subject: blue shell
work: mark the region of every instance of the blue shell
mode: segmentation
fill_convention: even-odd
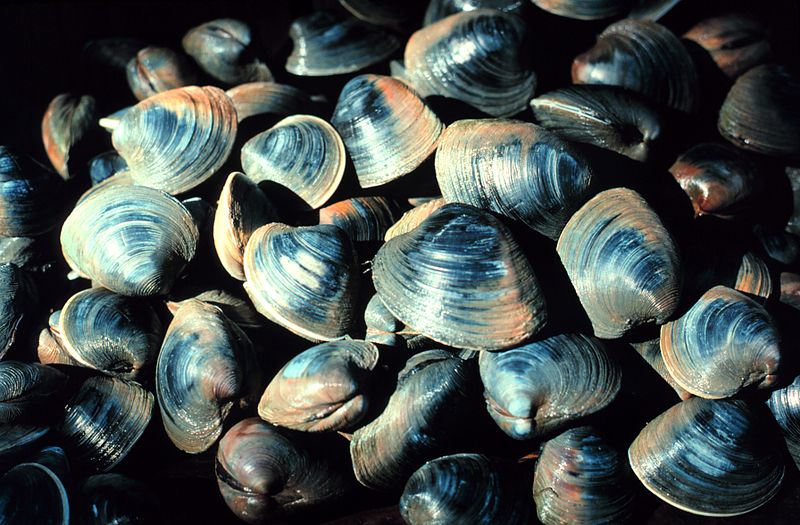
[[[156,496],[145,483],[117,473],[91,475],[83,481],[75,492],[75,496],[72,500],[72,511],[75,522],[87,525],[96,525],[134,523],[157,525],[163,525],[163,511]]]
[[[239,122],[249,117],[264,114],[289,115],[307,112],[313,104],[310,95],[290,85],[271,82],[249,82],[230,88],[226,92],[236,109],[237,117]]]
[[[125,67],[128,84],[135,97],[140,101],[159,93],[184,86],[196,84],[197,80],[196,70],[191,63],[185,56],[167,48],[152,46],[148,46],[139,50],[135,57],[131,58]]]
[[[35,304],[36,295],[32,280],[28,278],[25,272],[13,264],[0,264],[0,360],[5,355],[15,341],[17,330],[24,317]]]
[[[46,409],[47,402],[58,396],[66,385],[67,376],[55,368],[37,363],[28,363],[6,360],[0,362],[0,425],[6,425],[22,418],[29,421],[39,419],[41,415],[38,411]]]
[[[0,237],[23,237],[40,235],[53,228],[58,220],[62,188],[61,180],[50,174],[26,158],[18,156],[5,146],[0,146]]]
[[[333,224],[339,227],[347,233],[354,242],[372,241],[383,241],[387,231],[400,217],[402,208],[398,201],[386,197],[376,196],[368,196],[364,197],[356,197],[335,203],[319,210],[319,224]]]
[[[522,15],[528,0],[431,0],[428,4],[425,14],[423,25],[427,26],[444,18],[453,14],[476,9],[495,9],[518,15]]]
[[[796,465],[800,466],[800,376],[797,376],[792,383],[783,388],[773,392],[767,402],[767,405],[781,428],[789,451]]]
[[[91,159],[89,167],[89,173],[93,186],[107,179],[116,173],[127,169],[127,165],[124,159],[114,150],[99,154]]]
[[[0,523],[9,524],[35,523],[43,525],[65,525],[69,524],[70,509],[67,493],[63,483],[49,468],[37,463],[22,463],[13,468],[0,477]]]

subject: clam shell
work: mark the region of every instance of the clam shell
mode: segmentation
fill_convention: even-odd
[[[491,9],[478,9],[452,15],[419,30],[412,34],[407,43],[404,56],[405,72],[410,83],[422,97],[437,95],[462,101],[491,116],[509,116],[524,110],[534,91],[536,83],[536,75],[523,66],[522,43],[525,32],[525,23],[515,15]]]
[[[553,14],[565,17],[582,20],[596,20],[615,17],[624,13],[629,8],[630,0],[533,0],[533,3],[540,8]]]
[[[96,185],[109,178],[119,172],[127,170],[127,165],[122,157],[115,151],[110,151],[100,154],[92,158],[89,165],[89,174],[93,185]]]
[[[328,76],[354,72],[386,59],[400,47],[400,40],[391,33],[352,17],[329,11],[318,11],[294,20],[288,32],[295,45],[284,66],[289,73],[302,76]]]
[[[320,118],[309,115],[293,115],[282,120],[270,129],[259,134],[248,141],[241,149],[241,162],[245,174],[255,182],[273,181],[287,188],[299,197],[311,208],[319,208],[334,194],[342,179],[346,163],[345,148],[339,133],[328,123]]]
[[[373,259],[372,270],[375,288],[385,305],[394,316],[414,330],[446,345],[474,350],[490,350],[511,347],[527,339],[539,331],[547,321],[545,302],[532,269],[508,229],[492,215],[464,204],[446,204],[411,232],[394,238],[384,244]]]
[[[634,0],[634,4],[628,16],[634,19],[656,21],[666,15],[670,10],[681,2],[681,0]]]
[[[678,306],[682,276],[681,263],[675,242],[658,217],[639,194],[627,188],[616,188],[599,193],[574,214],[565,227],[558,241],[557,250],[566,271],[591,322],[596,336],[607,339],[619,338],[634,327],[650,323],[663,324],[672,316]]]
[[[2,424],[0,427],[0,471],[4,472],[9,468],[17,464],[37,448],[43,442],[43,438],[48,434],[49,428],[45,426],[34,425],[30,424]]]
[[[59,209],[62,188],[59,179],[47,173],[34,163],[18,156],[5,146],[0,146],[0,237],[24,237],[40,235],[52,229],[59,218],[57,210]]]
[[[767,60],[772,53],[772,46],[769,40],[769,28],[765,23],[751,14],[734,12],[713,17],[702,20],[687,31],[682,37],[698,44],[708,51],[711,57],[723,73],[730,78],[736,78],[749,69]]]
[[[48,467],[35,463],[22,463],[5,473],[0,479],[0,522],[10,524],[35,523],[43,525],[69,525],[70,508],[66,490],[60,479]]]
[[[332,224],[338,226],[348,234],[354,242],[376,241],[383,241],[388,229],[400,218],[401,206],[397,201],[385,197],[377,196],[357,197],[337,202],[321,209],[319,213],[319,224]]]
[[[170,289],[178,274],[194,256],[199,234],[192,217],[184,206],[171,196],[158,190],[140,186],[110,185],[95,191],[77,204],[62,226],[61,243],[63,254],[70,266],[79,273],[122,295],[141,296],[164,294]]]
[[[522,15],[527,4],[527,0],[431,0],[429,3],[425,13],[423,25],[427,26],[451,15],[465,11],[469,11],[477,9],[495,9],[518,15]]]
[[[0,266],[10,263],[22,269],[31,271],[44,269],[48,264],[47,258],[49,257],[46,250],[44,248],[45,244],[42,237],[0,237]]]
[[[133,524],[163,525],[163,512],[157,499],[145,483],[117,473],[91,475],[83,481],[78,488],[73,499],[72,509],[74,520],[82,525]]]
[[[746,252],[742,257],[733,288],[737,290],[759,298],[768,299],[772,296],[773,292],[772,280],[769,268],[765,261],[751,252]]]
[[[406,212],[387,230],[384,237],[384,241],[388,241],[393,238],[409,232],[418,226],[433,213],[446,204],[445,198],[436,198],[417,206]]]
[[[664,362],[660,345],[660,338],[650,340],[638,343],[631,343],[631,345],[642,358],[664,379],[683,401],[693,395],[679,385],[670,374]]]
[[[492,211],[523,222],[533,229],[553,239],[557,238],[564,226],[572,215],[593,192],[594,171],[577,148],[541,127],[525,122],[501,119],[459,120],[446,129],[436,153],[436,174],[443,197],[448,202],[460,202]]]
[[[31,420],[42,414],[33,412],[46,408],[47,403],[60,394],[66,385],[67,379],[66,375],[54,368],[36,363],[27,363],[6,360],[0,362],[0,425],[7,425],[15,421],[23,419]]]
[[[0,264],[0,359],[2,359],[14,343],[17,331],[24,318],[35,304],[36,296],[32,281],[28,277],[25,272],[13,264]]]
[[[191,299],[196,299],[213,305],[221,309],[225,316],[242,328],[259,328],[265,324],[264,319],[258,313],[248,300],[238,295],[222,289],[209,289],[181,299],[177,297],[167,303],[167,307],[174,315],[181,306]]]
[[[195,84],[197,80],[195,72],[188,60],[183,56],[168,48],[148,46],[139,50],[126,66],[126,72],[128,84],[135,97],[140,101],[158,93],[185,86]]]
[[[366,188],[382,185],[415,170],[435,149],[444,125],[420,98],[418,94],[401,81],[391,77],[375,75],[360,75],[350,80],[342,89],[331,122],[340,133],[356,171],[360,186]]]
[[[262,315],[302,337],[314,341],[331,340],[347,334],[354,318],[359,285],[359,269],[352,242],[344,231],[332,224],[297,228],[278,223],[273,223],[261,227],[253,233],[246,247],[244,257],[245,289],[256,308]]]
[[[302,352],[288,361],[278,372],[264,391],[258,406],[259,417],[272,424],[296,430],[314,432],[351,428],[363,418],[369,406],[371,373],[378,362],[378,348],[370,342],[354,340],[339,340],[320,344]]]
[[[778,390],[773,391],[770,397],[767,401],[767,405],[781,429],[789,451],[796,465],[800,465],[800,376],[797,376],[792,383]]]
[[[264,114],[291,115],[305,112],[312,102],[308,94],[292,86],[273,82],[249,82],[231,88],[225,92],[231,100],[236,110],[237,117],[239,122],[249,117]]]
[[[502,430],[514,439],[531,439],[544,437],[557,431],[573,421],[601,410],[613,401],[621,387],[621,371],[598,340],[582,334],[563,334],[501,352],[482,352],[479,357],[480,374],[485,390],[484,394],[488,412]]]
[[[699,90],[697,73],[691,57],[678,38],[666,28],[656,23],[630,19],[626,19],[608,26],[599,37],[594,47],[574,59],[572,66],[572,79],[574,84],[596,84],[617,85],[643,94],[658,104],[663,104],[684,112],[692,113],[697,110],[699,103]]]
[[[715,401],[694,397],[675,405],[649,423],[634,440],[628,451],[631,467],[645,487],[666,502],[682,510],[695,514],[720,517],[739,515],[754,510],[767,502],[777,493],[785,472],[770,422],[761,418],[756,409],[743,400],[723,400]]]
[[[222,90],[209,86],[204,87],[188,86],[157,94],[128,109],[120,119],[113,131],[112,138],[113,146],[125,160],[135,183],[160,189],[172,194],[183,193],[195,187],[216,173],[226,160],[232,149],[237,129],[237,115],[232,102]]]
[[[51,101],[42,120],[41,131],[45,150],[52,165],[64,180],[68,180],[75,176],[75,171],[70,162],[71,151],[90,131],[95,125],[97,119],[95,98],[87,95],[78,97],[68,94],[60,94]]]
[[[781,361],[780,336],[771,316],[762,306],[738,291],[722,286],[716,286],[707,292],[680,318],[661,327],[661,349],[666,367],[677,383],[694,395],[711,399],[730,397],[749,386],[757,388],[770,388],[777,380],[777,372]]]

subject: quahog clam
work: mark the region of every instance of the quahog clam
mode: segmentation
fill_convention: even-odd
[[[248,117],[265,114],[288,115],[303,113],[312,103],[311,97],[304,92],[290,85],[271,82],[248,82],[228,89],[226,93],[231,100],[236,110],[237,116],[239,122]]]
[[[26,157],[18,156],[7,147],[0,145],[0,237],[26,237],[40,235],[52,229],[59,218],[59,193],[62,189],[61,180],[49,173]]]
[[[767,405],[782,431],[788,450],[792,457],[796,465],[800,465],[800,376],[797,376],[792,383],[780,389],[773,391],[770,397],[767,401]]]
[[[707,18],[697,23],[682,36],[697,43],[706,50],[722,72],[729,78],[736,78],[749,69],[765,61],[773,52],[769,37],[769,27],[753,13],[735,12],[731,12]]]
[[[42,415],[47,412],[47,404],[60,395],[67,383],[67,376],[58,370],[54,368],[36,363],[28,363],[6,360],[0,362],[0,425],[7,425],[19,420],[31,421],[44,419]]]
[[[319,224],[332,224],[338,226],[347,233],[354,242],[377,241],[383,241],[388,230],[400,217],[402,207],[396,200],[380,196],[367,196],[365,197],[355,197],[334,203],[321,209],[319,213]]]
[[[97,119],[95,99],[88,95],[78,97],[70,94],[60,94],[53,99],[48,106],[42,121],[41,130],[43,143],[51,164],[64,180],[69,180],[75,176],[75,167],[71,161],[71,154],[73,149],[78,147],[96,124]]]
[[[148,46],[139,50],[126,66],[126,72],[128,84],[135,97],[140,101],[156,94],[176,88],[196,84],[197,76],[190,62],[183,56],[168,48],[153,46]]]
[[[225,316],[242,328],[259,328],[265,324],[265,320],[258,313],[250,302],[240,294],[234,294],[227,290],[217,288],[190,293],[184,292],[180,295],[174,296],[166,304],[173,316],[183,304],[192,299],[196,299],[211,304],[220,308]]]
[[[444,198],[438,197],[418,205],[403,214],[386,232],[384,237],[384,241],[388,241],[393,238],[413,230],[432,214],[447,203]]]

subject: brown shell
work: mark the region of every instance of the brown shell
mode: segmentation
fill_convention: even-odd
[[[89,95],[79,97],[68,94],[60,94],[50,102],[43,118],[41,128],[42,138],[46,152],[51,163],[57,172],[66,180],[70,179],[76,174],[70,170],[69,162],[71,149],[96,125],[97,120],[95,99]]]

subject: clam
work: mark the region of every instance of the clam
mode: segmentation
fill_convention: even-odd
[[[387,490],[400,486],[413,472],[427,461],[451,452],[458,441],[463,439],[467,420],[472,409],[474,379],[471,363],[443,350],[429,350],[413,355],[398,375],[397,385],[384,410],[377,418],[354,432],[350,446],[350,452],[356,478],[362,484],[372,489]]]
[[[667,382],[682,400],[687,399],[693,395],[679,385],[670,374],[664,362],[661,350],[659,337],[651,340],[638,343],[632,343],[631,345],[636,351],[658,374],[663,379]]]
[[[395,237],[384,244],[373,259],[372,270],[375,289],[390,312],[413,330],[449,346],[474,350],[494,350],[513,346],[536,334],[547,322],[547,313],[544,299],[533,271],[507,227],[490,214],[464,204],[447,204],[435,212],[411,232]]]
[[[112,140],[114,147],[127,163],[131,176],[136,184],[153,187],[174,194],[186,192],[212,176],[223,164],[232,150],[237,128],[237,115],[232,102],[222,90],[209,86],[204,87],[188,86],[157,94],[128,109],[120,119],[113,131]]]
[[[98,370],[120,378],[140,381],[150,373],[156,361],[162,334],[161,322],[152,306],[142,299],[122,296],[100,287],[80,291],[68,299],[59,313],[54,314],[50,319],[56,323],[49,328],[62,349],[79,365]]]
[[[37,270],[42,269],[48,266],[48,256],[47,252],[44,248],[45,244],[42,237],[8,237],[0,236],[0,266],[10,263],[25,270]]]
[[[428,2],[428,6],[425,13],[423,25],[427,26],[449,16],[460,12],[478,9],[495,9],[518,15],[522,15],[527,4],[527,0],[432,0]]]
[[[725,139],[740,148],[771,156],[796,158],[800,157],[800,77],[792,70],[781,65],[767,64],[754,67],[739,77],[729,91],[720,109],[718,123],[718,130]]]
[[[460,202],[496,212],[511,218],[520,220],[533,229],[553,239],[557,238],[564,226],[572,215],[594,191],[595,172],[578,149],[551,132],[534,124],[514,120],[496,119],[459,120],[446,129],[436,153],[436,174],[443,197],[447,202]]]
[[[786,231],[761,227],[761,225],[756,225],[754,231],[761,246],[769,258],[784,265],[791,266],[795,266],[800,259],[800,237]]]
[[[391,77],[370,74],[354,77],[342,88],[331,122],[340,134],[354,165],[360,186],[366,188],[382,185],[415,170],[435,149],[444,125],[421,99],[417,93],[401,81]]]
[[[507,525],[524,525],[528,523],[531,512],[530,497],[525,493],[523,484],[518,482],[520,473],[504,461],[479,454],[454,454],[429,461],[413,473],[407,482],[400,500],[400,512],[405,522],[411,525],[444,525],[457,523],[484,524],[495,523]]]
[[[141,296],[164,294],[170,289],[178,274],[194,256],[199,234],[191,215],[181,203],[166,193],[142,186],[110,185],[96,191],[78,203],[63,225],[61,232],[61,245],[64,256],[72,268],[80,274],[89,277],[111,290],[124,295]]]
[[[0,264],[0,359],[2,359],[14,343],[17,332],[23,320],[35,304],[36,294],[33,282],[24,271],[13,264]]]
[[[174,315],[181,306],[191,299],[196,299],[213,305],[221,309],[225,316],[242,328],[257,328],[262,326],[266,323],[249,301],[238,294],[234,294],[226,290],[220,289],[209,289],[188,296],[184,296],[182,300],[177,297],[173,297],[167,304],[168,308]]]
[[[231,88],[225,92],[231,100],[236,110],[237,116],[239,122],[249,117],[264,114],[291,115],[305,112],[312,103],[310,96],[304,92],[292,86],[273,82],[249,82]]]
[[[58,192],[62,191],[60,180],[52,176],[28,159],[18,156],[5,146],[0,146],[0,237],[25,237],[39,235],[51,229],[59,219],[57,211],[60,205]]]
[[[242,263],[244,249],[252,233],[259,227],[275,220],[278,216],[274,206],[253,180],[238,172],[233,172],[228,177],[222,190],[214,216],[213,231],[214,244],[218,258],[229,275],[239,280],[244,280],[244,273]]]
[[[124,475],[116,473],[95,474],[85,479],[79,486],[72,501],[72,510],[75,521],[81,525],[136,524],[160,525],[164,523],[159,501],[146,484]]]
[[[598,194],[573,215],[565,227],[558,241],[557,251],[581,303],[586,311],[597,337],[611,339],[620,337],[633,328],[651,323],[662,324],[673,315],[678,306],[682,276],[681,262],[675,241],[655,213],[638,193],[626,188],[614,188]]]
[[[0,471],[4,472],[9,468],[17,464],[37,448],[43,442],[49,431],[49,427],[25,423],[16,423],[12,424],[4,424],[0,425]]]
[[[64,350],[53,335],[49,327],[40,330],[37,347],[37,355],[40,363],[48,365],[53,364],[60,364],[74,366],[83,366],[73,359],[66,350]],[[52,324],[57,326],[60,311],[56,311],[50,316]]]
[[[785,174],[789,181],[792,192],[792,210],[791,215],[786,224],[785,229],[786,231],[795,235],[800,235],[800,167],[787,167],[785,169]]]
[[[234,425],[221,440],[216,457],[215,469],[218,485],[226,504],[239,519],[252,524],[279,522],[333,502],[347,494],[350,489],[351,482],[332,460],[330,452],[304,444],[294,436],[256,418],[248,418]]]
[[[66,375],[54,368],[36,363],[27,363],[6,360],[0,362],[0,425],[6,425],[18,420],[29,420],[40,419],[42,408],[46,409],[46,404],[61,393],[66,385],[67,379]]]
[[[60,479],[65,486],[69,486],[72,480],[71,471],[68,458],[64,449],[56,445],[50,445],[43,447],[29,457],[28,462],[37,464],[47,468]]]
[[[608,26],[599,37],[594,47],[574,59],[572,66],[572,81],[577,84],[596,84],[617,85],[643,94],[656,103],[666,105],[683,112],[692,113],[697,110],[699,103],[699,90],[697,73],[691,57],[678,38],[665,27],[653,22],[626,19]]]
[[[680,156],[669,170],[691,200],[696,216],[705,215],[712,215],[722,218],[734,218],[753,204],[759,187],[758,181],[759,175],[758,170],[754,163],[743,154],[729,146],[711,143],[702,143],[694,146]]]
[[[746,252],[742,257],[737,273],[735,282],[732,288],[758,298],[768,299],[772,296],[773,290],[773,286],[769,268],[765,261],[751,252]]]
[[[75,176],[75,162],[82,159],[75,159],[71,163],[71,154],[81,143],[95,125],[97,119],[95,98],[87,95],[78,97],[68,94],[60,94],[50,102],[43,118],[41,128],[42,138],[47,155],[52,165],[64,180],[69,180]]]
[[[447,203],[444,198],[439,197],[421,204],[404,213],[386,232],[384,237],[384,241],[388,241],[393,238],[413,230],[432,214]]]
[[[358,18],[372,24],[388,26],[393,26],[398,25],[412,17],[415,11],[415,3],[409,3],[403,0],[339,0],[340,4],[351,13]]]
[[[61,424],[58,430],[60,439],[69,456],[79,468],[101,472],[110,470],[125,458],[144,432],[151,418],[153,405],[153,395],[135,383],[112,377],[98,376],[85,380],[78,391],[67,404]]]
[[[255,57],[250,27],[242,21],[229,18],[223,18],[204,23],[189,30],[183,38],[182,47],[200,66],[204,71],[216,79],[227,84],[238,84],[248,82],[257,82],[272,81],[273,77],[267,66]]]
[[[544,10],[557,15],[569,18],[584,20],[595,20],[609,18],[618,16],[626,12],[630,4],[630,0],[533,0],[533,3]]]
[[[13,468],[0,477],[0,523],[14,524],[33,523],[44,525],[69,525],[70,511],[67,492],[61,480],[48,467],[35,463],[22,463]]]
[[[779,425],[781,429],[789,451],[796,465],[800,465],[800,376],[797,376],[792,383],[778,390],[773,391],[770,397],[767,401],[767,405]]]
[[[776,381],[781,358],[779,333],[770,315],[761,305],[738,291],[722,286],[716,286],[704,294],[682,317],[661,327],[661,349],[665,364],[671,375],[680,386],[694,395],[711,399],[731,397],[745,387],[770,388]]]
[[[116,127],[118,127],[123,117],[133,106],[129,106],[120,109],[106,116],[99,119],[98,122],[99,126],[109,132],[113,132]]]
[[[702,20],[687,31],[683,37],[697,43],[706,50],[722,72],[729,78],[736,78],[749,69],[765,61],[772,53],[772,47],[769,38],[769,29],[765,23],[752,14],[732,12]]]
[[[126,72],[128,84],[135,97],[139,100],[143,100],[158,93],[185,86],[196,84],[197,78],[194,69],[185,57],[168,48],[148,46],[139,50],[135,57],[131,58],[126,67]]]
[[[634,0],[633,6],[628,15],[630,18],[654,21],[658,20],[672,10],[672,8],[679,4],[682,0]]]
[[[347,334],[354,319],[360,281],[360,274],[355,252],[349,236],[341,229],[332,225],[293,227],[278,223],[273,223],[261,227],[252,234],[244,252],[245,289],[256,308],[262,315],[302,337],[314,341],[332,340]]]
[[[626,457],[595,428],[586,425],[568,430],[546,442],[537,461],[533,485],[533,494],[539,521],[545,525],[590,524],[619,524],[631,522],[634,516],[634,506],[635,494]]]
[[[586,143],[616,152],[638,161],[646,161],[650,156],[653,143],[658,142],[662,135],[663,117],[658,108],[644,96],[634,91],[611,85],[574,85],[540,95],[529,102],[540,125],[571,141]]]
[[[317,117],[309,115],[293,115],[282,120],[270,129],[258,134],[245,143],[241,151],[241,162],[245,174],[255,182],[270,181],[277,183],[293,192],[311,208],[319,208],[334,194],[342,179],[346,163],[345,148],[339,133],[327,122]]]
[[[235,403],[246,405],[254,401],[263,386],[260,367],[252,343],[243,331],[226,317],[218,307],[196,300],[189,300],[177,310],[164,339],[156,366],[156,393],[166,433],[177,448],[190,453],[199,453],[208,450],[222,434],[223,424]]]
[[[647,489],[666,502],[682,510],[695,514],[720,517],[739,515],[754,510],[769,501],[778,491],[785,469],[781,459],[777,431],[767,419],[762,417],[756,407],[743,400],[710,400],[693,397],[674,406],[654,419],[643,429],[630,446],[628,453],[631,466],[634,472]]]
[[[357,197],[337,202],[321,209],[319,213],[319,224],[332,224],[338,226],[348,234],[354,242],[372,241],[383,241],[387,231],[400,217],[401,207],[398,202],[386,197],[377,196],[371,197]]]
[[[405,48],[404,61],[405,73],[411,85],[424,97],[435,95],[456,99],[492,116],[509,116],[524,110],[533,93],[536,83],[536,75],[524,66],[522,44],[525,32],[525,23],[515,15],[491,9],[479,9],[454,14],[417,31],[410,37]]]
[[[89,174],[93,185],[96,185],[105,180],[111,177],[116,173],[127,170],[127,165],[125,160],[114,150],[102,153],[92,158],[89,165]]]
[[[330,11],[318,11],[297,19],[291,25],[288,33],[295,45],[284,66],[289,73],[302,76],[327,76],[354,72],[386,59],[400,47],[400,40],[391,33],[353,17]]]
[[[598,340],[582,334],[563,334],[500,352],[482,352],[479,357],[480,376],[484,386],[487,410],[501,429],[514,439],[531,439],[544,437],[557,431],[573,421],[603,409],[614,400],[621,386],[621,371]]]
[[[371,297],[366,306],[364,313],[364,319],[366,327],[366,334],[365,339],[373,343],[394,347],[404,345],[404,338],[397,333],[402,330],[403,324],[396,319],[386,307],[377,292]]]
[[[780,277],[780,302],[788,305],[800,310],[800,274],[789,272],[781,272]]]

